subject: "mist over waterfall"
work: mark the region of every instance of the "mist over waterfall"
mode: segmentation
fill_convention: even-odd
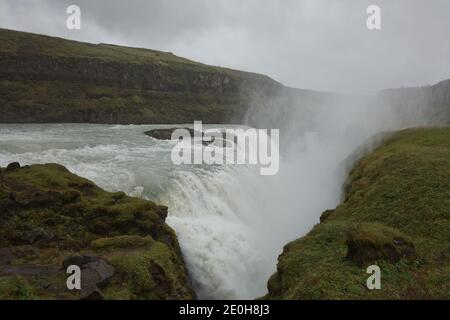
[[[174,166],[169,157],[174,142],[151,139],[143,134],[146,130],[162,126],[68,124],[62,125],[0,125],[0,166],[5,167],[9,162],[18,161],[23,165],[37,163],[60,163],[76,174],[92,180],[104,189],[111,191],[123,191],[133,196],[151,199],[169,207],[168,223],[176,232],[195,290],[200,298],[211,299],[256,298],[265,294],[267,280],[275,270],[277,257],[288,242],[305,234],[318,222],[322,212],[336,207],[341,201],[343,185],[349,170],[357,156],[353,153],[361,144],[373,148],[377,142],[371,139],[376,133],[433,123],[433,117],[426,108],[416,107],[412,113],[408,106],[393,106],[388,100],[366,96],[349,96],[291,89],[270,101],[255,100],[246,117],[246,122],[260,128],[280,129],[280,171],[275,176],[262,176],[257,165],[220,165]],[[218,127],[210,125],[204,129]]]

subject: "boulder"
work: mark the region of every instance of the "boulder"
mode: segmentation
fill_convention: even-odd
[[[168,129],[155,129],[145,132],[146,135],[159,140],[171,140],[172,138],[172,134],[175,130],[182,129],[189,131],[190,135],[193,138],[197,132],[198,135],[204,136],[204,132],[198,132],[193,129],[189,128],[170,128]],[[202,141],[202,145],[206,146],[214,142],[215,138],[211,138],[212,141]]]
[[[21,166],[20,165],[18,162],[14,162],[12,163],[11,163],[7,166],[6,171],[6,172],[10,172],[15,170],[20,169]]]
[[[64,269],[66,269],[71,265],[77,265],[81,270],[81,284],[80,299],[93,300],[103,299],[103,295],[100,289],[106,285],[109,279],[113,277],[115,273],[115,268],[103,259],[93,255],[74,255],[66,258],[63,262]]]

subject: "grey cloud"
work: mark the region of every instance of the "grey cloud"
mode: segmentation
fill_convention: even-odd
[[[265,0],[181,0],[127,1],[111,0],[94,1],[82,0],[44,1],[0,0],[0,27],[15,29],[60,36],[90,42],[105,42],[171,51],[179,55],[207,63],[268,74],[282,83],[295,87],[348,92],[372,92],[388,87],[392,87],[430,84],[450,77],[450,4],[447,0],[422,1],[418,0]],[[82,31],[70,31],[65,28],[65,9],[70,4],[77,4],[82,8]],[[366,9],[371,3],[381,6],[383,27],[382,31],[368,31],[366,27]]]

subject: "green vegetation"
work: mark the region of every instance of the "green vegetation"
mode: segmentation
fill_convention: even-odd
[[[306,236],[287,245],[279,259],[277,271],[268,282],[269,293],[266,298],[277,299],[450,299],[450,128],[425,128],[401,131],[386,143],[358,162],[350,174],[346,188],[346,200],[332,212],[328,211],[322,221]],[[382,290],[369,291],[366,286],[366,268],[372,264],[378,264],[382,272]]]
[[[190,287],[176,237],[172,229],[164,223],[167,213],[167,208],[141,199],[128,197],[123,192],[109,193],[99,188],[90,181],[72,174],[64,167],[53,164],[19,167],[14,165],[0,171],[0,299],[74,299],[83,297],[83,292],[69,291],[66,286],[67,275],[63,266],[68,261],[84,261],[82,265],[87,265],[102,276],[102,271],[108,281],[94,279],[92,286],[98,283],[102,293],[96,296],[108,299],[193,299],[194,294]],[[100,262],[110,266],[108,270],[114,270],[111,276],[103,270],[87,264],[92,261]],[[93,297],[92,289],[88,294]],[[146,274],[146,282],[142,281]]]
[[[98,45],[67,40],[53,37],[0,29],[0,107],[1,111],[0,122],[13,123],[24,123],[63,122],[140,124],[145,123],[189,123],[200,119],[207,123],[220,123],[233,122],[242,119],[250,104],[252,96],[264,97],[280,90],[282,86],[265,76],[207,65],[181,58],[169,53],[146,49],[125,47],[103,44]]]
[[[0,52],[11,54],[20,54],[30,52],[34,54],[56,57],[75,58],[92,58],[119,62],[134,63],[138,64],[153,61],[160,64],[179,63],[194,65],[200,67],[203,65],[184,58],[178,57],[170,53],[147,49],[124,47],[106,44],[93,44],[67,40],[61,38],[2,29],[0,33],[0,40],[2,44]]]
[[[0,277],[0,300],[32,300],[36,299],[33,286],[25,279],[19,276],[14,276],[10,277]]]

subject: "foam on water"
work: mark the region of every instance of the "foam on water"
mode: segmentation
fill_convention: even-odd
[[[277,258],[285,244],[303,235],[318,222],[321,212],[335,207],[340,202],[342,184],[346,175],[340,164],[359,143],[368,137],[369,133],[354,132],[350,135],[342,135],[328,128],[340,128],[347,133],[349,118],[340,115],[323,122],[324,130],[319,134],[309,134],[299,131],[289,143],[292,148],[281,160],[279,173],[274,176],[261,176],[258,167],[242,165],[236,166],[174,166],[169,158],[173,142],[153,140],[142,133],[158,126],[116,126],[79,124],[75,125],[0,125],[0,167],[18,160],[22,165],[37,163],[60,163],[76,174],[92,180],[104,189],[111,191],[123,191],[131,195],[144,197],[170,207],[167,221],[176,231],[183,254],[196,290],[200,298],[213,299],[239,299],[260,297],[267,291],[266,284],[271,274],[275,271]]]
[[[157,141],[142,134],[155,126],[57,125],[0,125],[0,167],[17,160],[23,165],[37,163],[60,163],[76,174],[92,180],[104,189],[111,191],[124,191],[133,196],[141,196],[169,206],[169,215],[167,222],[176,230],[185,259],[200,297],[212,299],[219,298],[251,298],[265,293],[265,279],[270,272],[265,270],[270,263],[263,250],[258,247],[258,239],[251,225],[251,214],[255,211],[251,204],[252,191],[250,186],[243,184],[243,176],[259,178],[257,168],[214,166],[172,166],[170,159],[171,143],[166,141]]]

